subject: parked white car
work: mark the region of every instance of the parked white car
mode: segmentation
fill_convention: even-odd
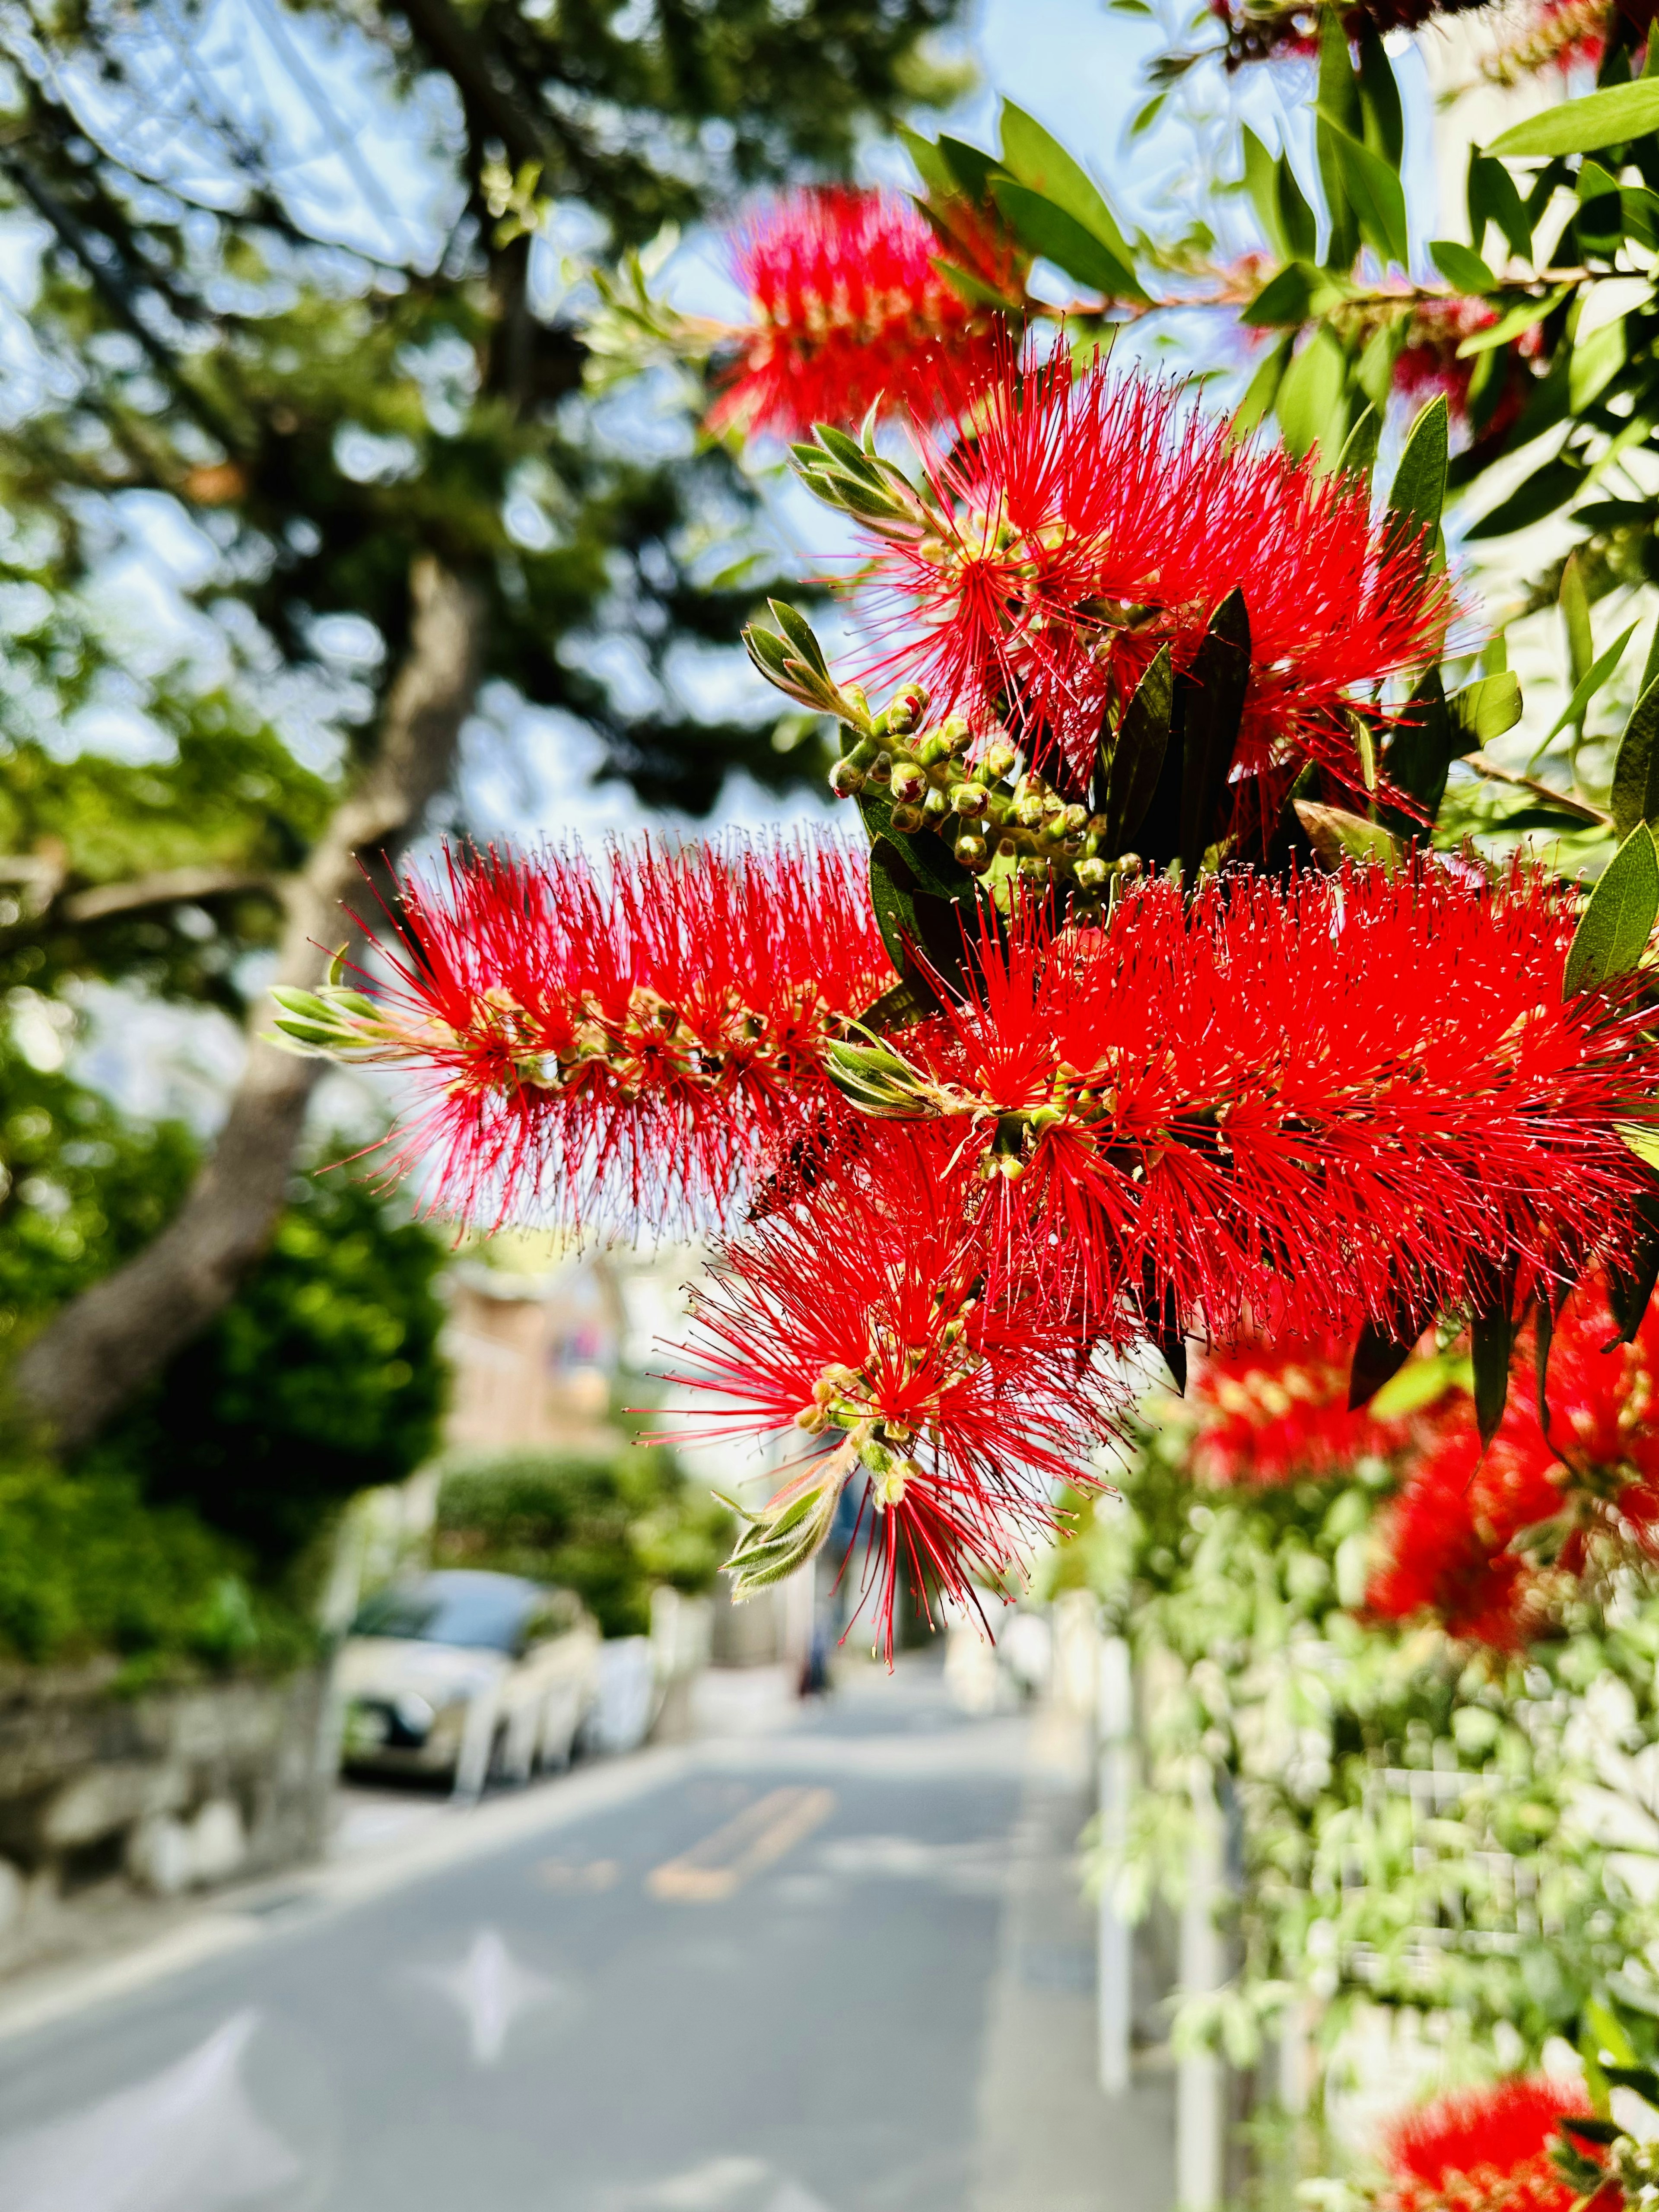
[[[567,1765],[598,1692],[600,1640],[574,1595],[512,1576],[479,1571],[434,1571],[377,1592],[362,1604],[337,1655],[336,1682],[344,1703],[343,1763],[351,1768],[453,1777],[458,1795],[475,1795],[488,1778],[523,1782],[538,1770]]]

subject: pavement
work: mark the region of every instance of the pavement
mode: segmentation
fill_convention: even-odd
[[[465,1811],[389,1792],[355,1792],[329,1863],[216,1899],[153,1942],[100,1962],[29,1976],[0,1991],[0,2212],[1166,2212],[1173,2197],[1169,2077],[1152,2068],[1115,2100],[1094,2086],[1093,1921],[1079,1896],[1074,1845],[1089,1807],[1088,1750],[1076,1725],[1053,1713],[962,1717],[925,1658],[890,1678],[857,1668],[828,1700],[717,1717],[717,1734],[598,1765]]]

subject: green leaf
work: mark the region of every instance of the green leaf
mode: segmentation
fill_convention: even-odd
[[[1481,295],[1493,289],[1498,281],[1480,253],[1455,240],[1438,240],[1431,242],[1429,250],[1435,264],[1447,282],[1465,295]]]
[[[1650,683],[1640,694],[1626,726],[1615,760],[1612,780],[1611,806],[1616,832],[1621,840],[1630,835],[1638,823],[1646,823],[1651,829],[1659,819],[1659,682]]]
[[[983,204],[988,197],[988,179],[999,165],[995,157],[955,137],[942,134],[937,143],[938,151],[949,173],[955,191],[976,206]]]
[[[1272,410],[1293,348],[1293,337],[1288,336],[1265,355],[1255,371],[1233,418],[1234,439],[1246,438]]]
[[[1637,1200],[1638,1229],[1630,1248],[1609,1259],[1607,1267],[1609,1305],[1622,1342],[1630,1343],[1642,1323],[1659,1282],[1659,1195],[1649,1193]],[[1602,2045],[1617,2054],[1617,2045],[1604,2036]]]
[[[1549,157],[1594,150],[1643,137],[1659,127],[1659,81],[1643,79],[1635,82],[1600,90],[1530,117],[1503,133],[1487,150],[1490,155],[1510,158]]]
[[[1168,644],[1161,647],[1125,709],[1108,758],[1103,759],[1099,812],[1106,818],[1105,846],[1109,858],[1131,849],[1156,791],[1170,738],[1174,699],[1174,674]]]
[[[1275,407],[1287,449],[1298,459],[1316,447],[1328,449],[1334,441],[1333,436],[1343,397],[1346,363],[1341,345],[1331,331],[1322,325],[1293,357],[1280,382]]]
[[[1346,197],[1345,173],[1336,145],[1336,134],[1324,117],[1335,118],[1338,131],[1352,135],[1364,126],[1358,94],[1352,66],[1346,31],[1338,11],[1322,9],[1320,15],[1316,143],[1319,175],[1329,222],[1325,265],[1333,270],[1350,269],[1358,246],[1355,221]]]
[[[1217,819],[1226,793],[1250,670],[1249,617],[1243,593],[1235,588],[1216,609],[1182,688],[1184,740],[1180,810],[1180,859],[1184,875],[1193,878],[1217,832]]]
[[[1540,301],[1523,300],[1495,323],[1462,340],[1457,349],[1457,358],[1468,358],[1506,344],[1546,319],[1570,295],[1571,286],[1560,286]]]
[[[1287,155],[1280,155],[1275,173],[1275,202],[1289,256],[1311,264],[1316,251],[1317,227],[1314,211],[1303,194]]]
[[[1546,744],[1565,727],[1582,726],[1590,700],[1613,674],[1638,625],[1633,623],[1592,665],[1575,687],[1570,699],[1547,736]]]
[[[1336,471],[1339,475],[1362,477],[1368,489],[1376,458],[1382,418],[1376,406],[1368,404],[1350,431],[1340,455]]]
[[[936,143],[904,125],[898,125],[897,136],[908,152],[926,190],[945,198],[951,197],[957,189],[952,172]]]
[[[1510,498],[1465,530],[1465,538],[1473,540],[1499,537],[1528,526],[1552,514],[1572,498],[1583,483],[1584,469],[1570,459],[1559,459],[1535,470]]]
[[[859,796],[858,804],[866,830],[872,843],[884,837],[904,857],[906,872],[915,888],[943,900],[954,900],[970,895],[977,879],[957,862],[944,838],[927,828],[908,836],[891,830],[892,800],[884,793],[868,786]]]
[[[1471,1341],[1474,1373],[1474,1397],[1477,1426],[1483,1449],[1491,1443],[1503,1418],[1509,1391],[1510,1362],[1516,1333],[1515,1326],[1505,1311],[1474,1315],[1471,1322]]]
[[[1462,734],[1453,726],[1437,665],[1428,669],[1415,688],[1396,728],[1385,756],[1384,767],[1391,783],[1416,800],[1431,821],[1438,812],[1444,793],[1451,760],[1458,756]],[[1401,821],[1401,830],[1416,827]]]
[[[1130,269],[1062,208],[1018,182],[1000,176],[992,178],[990,190],[996,206],[1020,240],[1034,252],[1055,264],[1079,282],[1111,298],[1146,298],[1145,293]]]
[[[1242,131],[1244,171],[1243,181],[1267,242],[1277,259],[1283,260],[1290,257],[1279,210],[1276,162],[1261,139],[1246,124]]]
[[[1575,339],[1570,357],[1569,377],[1569,407],[1574,414],[1584,413],[1624,367],[1627,357],[1624,318],[1620,318],[1593,331],[1582,343]]]
[[[964,953],[957,902],[940,897],[924,888],[911,864],[911,854],[886,835],[876,836],[870,854],[870,882],[872,909],[886,949],[898,975],[907,981],[916,974],[918,954],[931,966],[948,989],[960,986]]]
[[[1298,262],[1291,262],[1277,272],[1249,304],[1239,319],[1248,326],[1300,328],[1310,318],[1320,273]]]
[[[960,296],[969,303],[1006,312],[1018,308],[1023,303],[985,281],[981,276],[943,256],[933,258],[932,265]]]
[[[1348,1398],[1349,1410],[1356,1410],[1371,1402],[1380,1390],[1390,1382],[1409,1358],[1421,1330],[1412,1330],[1409,1316],[1395,1328],[1384,1328],[1369,1322],[1363,1328],[1352,1354]]]
[[[1006,99],[1001,110],[1002,166],[1016,179],[1053,204],[1104,246],[1119,264],[1133,272],[1134,256],[1101,191],[1077,161],[1030,114]]]
[[[1483,248],[1485,233],[1489,224],[1498,228],[1516,259],[1529,260],[1532,248],[1532,224],[1514,181],[1502,163],[1471,149],[1468,176],[1468,204],[1471,232],[1477,250]]]
[[[1383,158],[1348,131],[1322,106],[1320,112],[1340,167],[1346,197],[1357,215],[1362,234],[1383,258],[1407,267],[1410,257],[1406,199],[1401,179]]]
[[[1136,112],[1128,126],[1128,136],[1132,140],[1141,136],[1152,127],[1165,106],[1168,97],[1167,91],[1161,91],[1146,102]]]
[[[1645,660],[1642,675],[1638,689],[1638,696],[1659,678],[1659,622],[1656,622]]]
[[[1457,751],[1477,750],[1505,733],[1520,720],[1523,708],[1520,682],[1513,672],[1503,671],[1467,684],[1446,702],[1459,742]]]
[[[1444,500],[1449,447],[1449,409],[1444,395],[1438,395],[1420,410],[1409,433],[1388,495],[1387,510],[1391,534],[1397,532],[1416,541],[1425,537],[1430,543],[1439,525]]]
[[[1565,999],[1633,970],[1646,951],[1659,910],[1659,852],[1644,821],[1632,830],[1593,890],[1575,931],[1564,970],[1563,995]]]
[[[1381,36],[1362,19],[1358,39],[1358,70],[1364,143],[1384,160],[1395,174],[1400,171],[1404,149],[1403,116],[1398,86]]]
[[[1322,865],[1334,871],[1346,860],[1382,863],[1391,867],[1401,858],[1401,842],[1385,826],[1346,810],[1297,799],[1292,802],[1295,813]]]

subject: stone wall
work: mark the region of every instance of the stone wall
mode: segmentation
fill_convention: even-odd
[[[314,1857],[323,1845],[337,1749],[325,1669],[305,1668],[276,1682],[242,1680],[122,1692],[112,1687],[114,1668],[0,1672],[0,1972],[73,1942],[73,1923],[97,1907],[169,1896]]]

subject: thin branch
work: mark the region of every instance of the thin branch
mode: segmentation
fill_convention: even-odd
[[[1571,796],[1540,781],[1504,768],[1479,753],[1464,756],[1467,763],[1483,777],[1526,790],[1590,823],[1610,829],[1614,827],[1613,817],[1589,802]]]
[[[278,880],[270,874],[224,867],[195,866],[160,872],[125,882],[100,885],[64,898],[57,904],[55,918],[77,927],[164,905],[234,895],[258,894],[279,901],[282,894]]]

